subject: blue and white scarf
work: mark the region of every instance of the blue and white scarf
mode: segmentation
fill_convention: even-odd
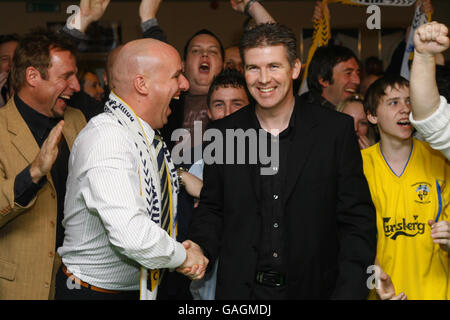
[[[161,190],[160,179],[155,150],[152,144],[155,132],[151,131],[148,137],[145,133],[141,121],[132,108],[111,91],[109,98],[104,107],[106,113],[111,113],[117,120],[119,124],[126,128],[131,132],[140,157],[139,170],[141,196],[144,198],[146,206],[145,210],[150,216],[152,221],[161,227]],[[157,295],[157,290],[159,282],[159,270],[151,270],[141,267],[140,296],[140,300],[155,300]],[[176,239],[176,223],[177,193],[179,192],[179,188],[176,170],[172,161],[170,153],[167,147],[164,155],[166,164],[169,172],[171,185],[172,195],[173,228],[170,231],[171,236]]]

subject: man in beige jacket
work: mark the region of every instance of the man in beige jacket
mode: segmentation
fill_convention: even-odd
[[[9,299],[51,299],[54,294],[54,276],[59,267],[60,259],[56,254],[56,248],[61,244],[64,233],[59,220],[62,216],[67,174],[67,163],[70,150],[77,134],[86,123],[81,111],[67,107],[66,102],[72,94],[80,89],[76,76],[77,69],[74,51],[70,45],[54,34],[39,31],[28,34],[21,41],[14,55],[12,74],[12,83],[15,93],[4,108],[0,109],[0,300]]]

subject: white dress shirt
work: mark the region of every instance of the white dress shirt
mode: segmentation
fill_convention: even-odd
[[[417,121],[413,119],[411,112],[410,117],[411,122],[417,130],[430,145],[433,149],[439,150],[450,160],[450,105],[445,98],[446,97],[440,96],[440,104],[437,110],[431,115],[427,118],[422,120]]]
[[[140,195],[139,154],[130,131],[119,124],[112,114],[104,113],[92,119],[75,140],[70,157],[63,225],[65,229],[64,245],[57,250],[69,271],[82,280],[92,285],[111,290],[139,290],[140,266],[150,269],[167,268],[175,268],[181,265],[186,257],[186,252],[182,244],[177,242],[164,230],[152,220],[146,210],[145,199]],[[141,120],[146,135],[151,143],[155,133],[148,124]],[[152,145],[151,152],[156,152]]]

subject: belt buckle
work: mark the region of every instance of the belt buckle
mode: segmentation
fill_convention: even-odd
[[[274,287],[279,287],[285,284],[285,282],[284,275],[274,271],[269,271],[265,272],[259,271],[261,272],[257,272],[256,279],[257,282],[263,285]]]

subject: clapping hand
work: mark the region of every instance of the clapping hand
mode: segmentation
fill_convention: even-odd
[[[30,173],[33,182],[37,184],[41,178],[47,175],[50,171],[58,155],[58,145],[62,137],[62,133],[64,124],[64,120],[62,120],[50,131],[49,135],[42,145],[42,146],[38,154],[32,163],[30,167]]]

